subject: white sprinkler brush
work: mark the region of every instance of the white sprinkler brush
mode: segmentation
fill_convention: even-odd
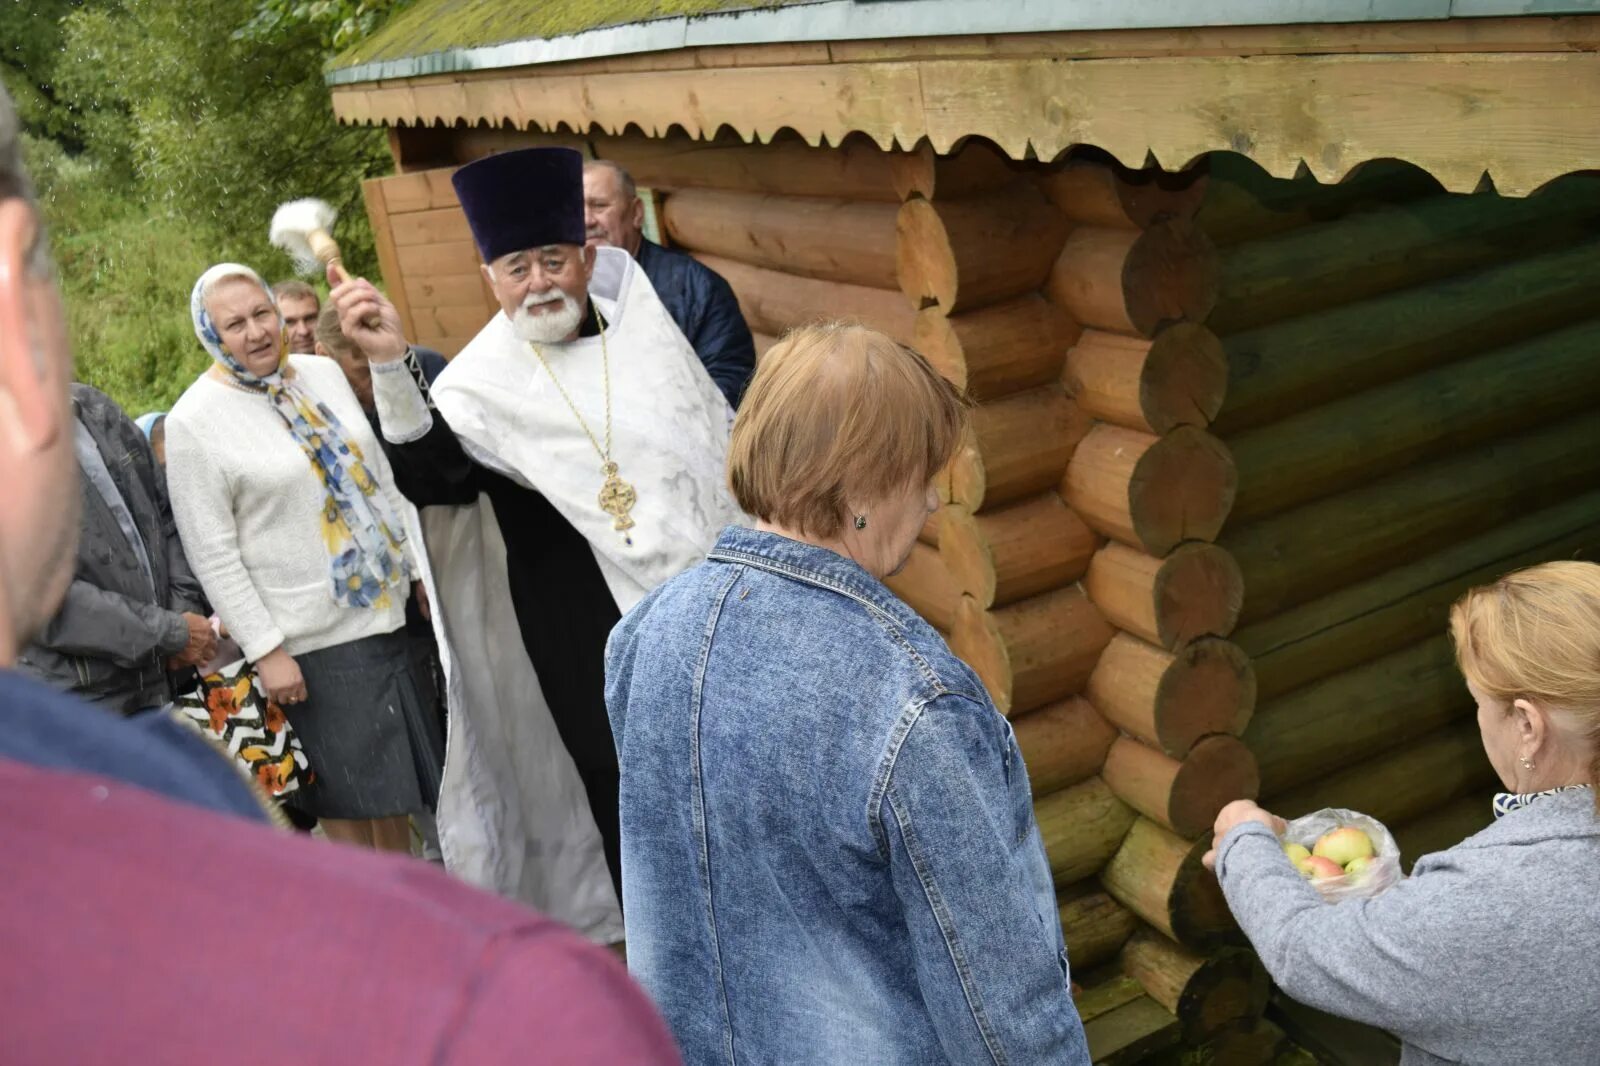
[[[284,203],[277,208],[272,219],[269,234],[270,242],[291,256],[297,269],[305,273],[313,273],[319,264],[332,268],[341,282],[349,279],[342,265],[340,251],[330,232],[337,218],[337,211],[327,202],[312,197]]]
[[[332,269],[339,282],[349,281],[349,276],[342,264],[340,250],[330,231],[337,218],[337,211],[327,202],[313,198],[305,198],[284,203],[276,209],[269,230],[269,241],[290,256],[301,273],[314,273],[319,265]],[[374,314],[363,323],[370,328],[376,328],[381,320]]]

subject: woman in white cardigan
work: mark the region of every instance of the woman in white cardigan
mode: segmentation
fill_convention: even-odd
[[[189,559],[214,608],[253,665],[267,694],[281,705],[301,740],[317,779],[293,801],[320,819],[329,838],[392,850],[409,848],[408,814],[423,812],[436,801],[442,741],[402,631],[413,571],[403,523],[405,508],[379,445],[339,365],[319,356],[286,353],[281,318],[267,286],[253,270],[222,263],[200,276],[190,301],[195,330],[215,362],[176,403],[166,420],[167,472],[174,514]]]

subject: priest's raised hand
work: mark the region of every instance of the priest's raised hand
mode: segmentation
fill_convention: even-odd
[[[344,280],[332,265],[328,267],[328,280],[331,287],[330,300],[338,310],[342,333],[374,363],[392,363],[404,357],[409,347],[397,309],[369,282],[363,278]]]

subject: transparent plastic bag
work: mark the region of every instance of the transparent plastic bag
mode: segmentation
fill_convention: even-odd
[[[1329,901],[1374,897],[1391,887],[1403,877],[1399,849],[1392,835],[1382,823],[1361,813],[1344,809],[1323,809],[1288,822],[1282,840],[1287,843],[1297,843],[1310,850],[1321,836],[1332,830],[1343,827],[1353,827],[1364,831],[1373,843],[1375,855],[1373,863],[1362,873],[1335,878],[1313,879],[1309,882]]]

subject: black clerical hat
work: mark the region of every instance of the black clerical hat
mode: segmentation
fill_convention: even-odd
[[[458,169],[451,179],[484,262],[490,262],[509,253],[554,244],[584,245],[586,238],[583,185],[583,156],[576,150],[564,147],[533,147],[483,157]]]

